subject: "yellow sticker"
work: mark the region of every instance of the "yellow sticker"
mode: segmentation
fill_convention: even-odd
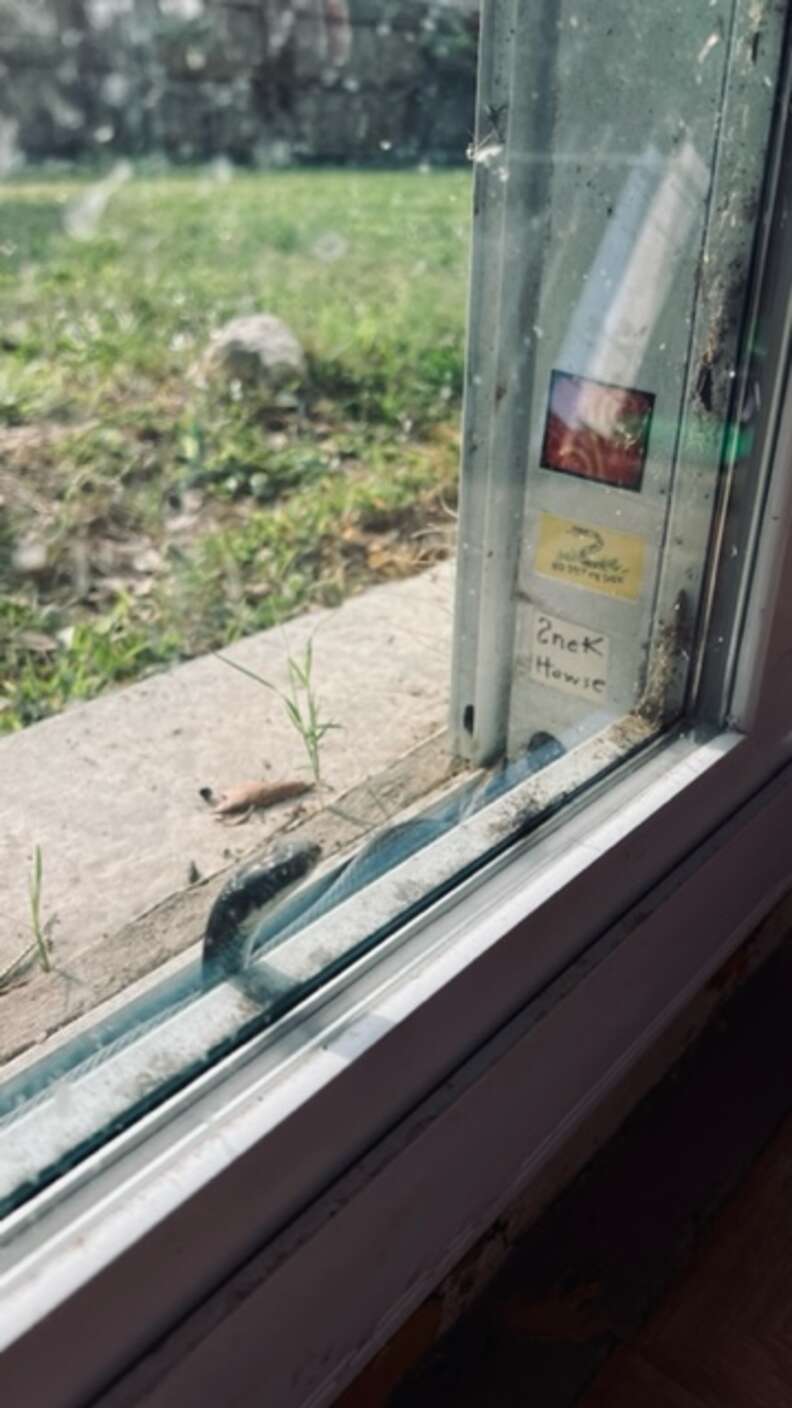
[[[538,573],[614,597],[633,600],[639,596],[644,572],[645,542],[639,537],[583,524],[542,512],[534,566]]]

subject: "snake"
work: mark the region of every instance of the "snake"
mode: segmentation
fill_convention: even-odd
[[[204,981],[210,984],[246,970],[255,951],[287,938],[330,911],[346,899],[440,837],[444,833],[562,755],[565,750],[558,740],[544,731],[533,734],[525,750],[514,760],[501,762],[482,780],[475,779],[413,818],[385,827],[350,857],[312,881],[308,879],[322,853],[317,842],[302,840],[274,846],[266,856],[235,871],[220,891],[211,908],[205,928],[202,965]]]
[[[255,941],[255,931],[262,914],[280,904],[302,882],[318,861],[321,851],[317,843],[305,841],[275,847],[263,861],[255,861],[236,870],[220,891],[209,912],[203,940],[203,975],[210,983],[242,970],[248,965]]]

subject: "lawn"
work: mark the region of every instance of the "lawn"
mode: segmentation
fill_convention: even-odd
[[[463,171],[239,173],[221,164],[201,171],[148,175],[122,170],[103,180],[32,173],[0,186],[0,729],[15,730],[100,691],[286,619],[316,603],[334,604],[367,584],[416,571],[449,551],[455,501],[469,225],[469,174]],[[287,321],[304,346],[310,371],[298,408],[273,412],[236,387],[202,389],[191,372],[212,331],[234,316],[271,312]]]

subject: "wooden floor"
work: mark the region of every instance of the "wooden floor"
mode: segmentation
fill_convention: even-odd
[[[580,1408],[792,1408],[792,1117],[788,1117],[737,1193],[721,1211],[696,1252],[691,1264],[631,1345],[616,1350],[579,1403]]]
[[[343,1408],[792,1408],[792,931],[778,951],[728,998],[718,1016],[580,1175],[515,1243],[493,1280],[449,1330],[437,1338],[437,1296],[410,1323],[424,1349],[396,1338],[352,1387]],[[721,991],[743,971],[734,964],[716,979]]]

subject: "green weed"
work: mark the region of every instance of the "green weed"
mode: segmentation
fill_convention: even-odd
[[[52,972],[51,950],[52,946],[51,932],[55,921],[54,916],[45,922],[42,918],[43,864],[42,848],[37,844],[34,854],[33,868],[28,883],[33,940],[0,974],[0,995],[24,971],[31,960],[36,960],[44,973]]]
[[[43,878],[43,863],[41,847],[37,844],[35,848],[33,871],[29,884],[31,919],[36,954],[43,972],[51,972],[50,947],[50,939],[42,922],[41,909]]]
[[[320,703],[313,681],[313,640],[309,639],[303,652],[302,659],[289,654],[287,661],[289,689],[285,692],[246,667],[218,653],[217,658],[225,664],[241,672],[278,696],[284,705],[288,719],[301,739],[307,755],[314,784],[319,785],[321,781],[321,744],[327,733],[343,727],[335,722],[322,720]]]

